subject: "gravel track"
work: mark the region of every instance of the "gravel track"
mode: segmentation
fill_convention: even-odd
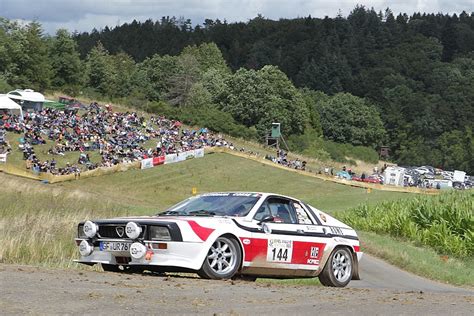
[[[382,261],[366,255],[361,264],[361,273],[363,280],[351,282],[347,288],[330,288],[315,286],[287,285],[269,283],[238,281],[216,281],[199,279],[192,276],[164,276],[152,274],[136,275],[88,271],[52,269],[13,265],[0,264],[0,314],[6,315],[17,314],[68,314],[72,315],[97,314],[197,314],[211,315],[215,314],[232,315],[242,314],[277,315],[311,315],[322,313],[331,315],[345,313],[355,314],[426,315],[472,315],[474,308],[474,291],[445,285],[418,277],[394,267]]]

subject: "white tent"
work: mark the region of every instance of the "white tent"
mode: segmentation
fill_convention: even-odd
[[[22,90],[20,89],[16,89],[18,90],[11,91],[7,94],[11,99],[15,99],[20,100],[35,102],[45,102],[45,97],[41,93],[33,91],[32,89],[26,89]]]
[[[8,110],[12,111],[17,110],[19,111],[22,118],[23,118],[23,114],[22,107],[18,104],[12,100],[6,95],[4,94],[0,94],[0,110]]]
[[[7,95],[11,100],[16,100],[20,103],[23,110],[30,111],[41,111],[43,107],[45,101],[45,97],[41,93],[33,91],[32,89],[16,89],[16,90],[8,92]]]

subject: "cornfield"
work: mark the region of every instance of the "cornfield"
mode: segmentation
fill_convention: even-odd
[[[338,214],[339,218],[356,229],[389,235],[409,240],[417,244],[431,247],[441,255],[450,255],[461,258],[474,256],[474,192],[459,192],[455,191],[435,196],[420,196],[413,199],[382,203],[375,206],[362,205]]]

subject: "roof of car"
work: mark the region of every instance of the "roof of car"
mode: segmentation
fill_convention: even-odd
[[[300,200],[299,199],[292,197],[279,194],[275,193],[263,192],[256,192],[236,191],[228,191],[226,192],[211,192],[199,194],[199,196],[208,196],[212,195],[219,196],[232,196],[230,195],[237,196],[257,196],[261,197],[276,196],[289,199],[298,200]]]

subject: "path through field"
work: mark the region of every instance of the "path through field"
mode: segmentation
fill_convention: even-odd
[[[400,270],[368,255],[361,264],[362,281],[351,281],[349,288],[336,288],[239,281],[218,281],[197,279],[193,276],[161,276],[152,274],[138,275],[130,275],[100,272],[70,271],[11,265],[0,265],[0,309],[4,315],[17,314],[142,314],[213,314],[234,315],[238,314],[251,315],[313,315],[322,313],[326,315],[357,314],[452,315],[471,315],[474,308],[474,291],[452,287],[423,279]]]
[[[388,289],[392,290],[443,293],[461,293],[474,295],[474,291],[472,291],[444,284],[426,279],[415,275],[400,269],[370,255],[364,254],[360,264],[361,281],[350,281],[352,282],[348,285],[353,288],[380,289]]]

